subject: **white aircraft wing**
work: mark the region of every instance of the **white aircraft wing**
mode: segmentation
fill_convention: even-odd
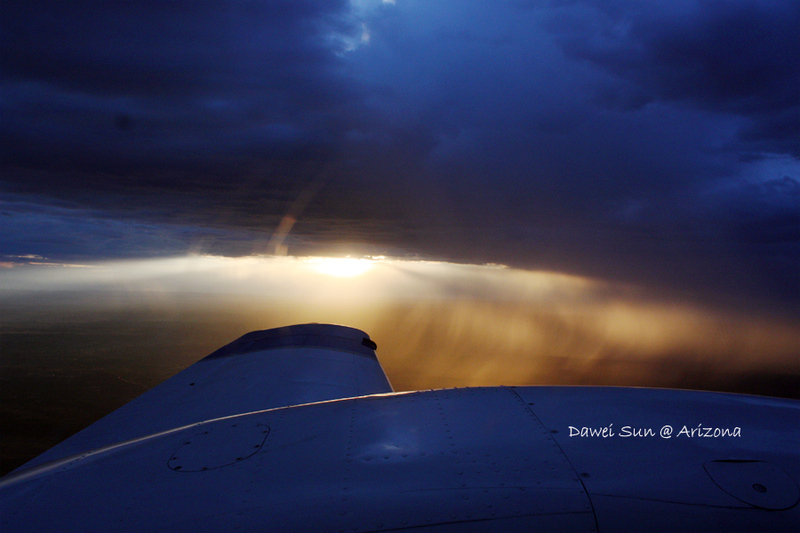
[[[334,532],[587,531],[797,531],[800,524],[800,402],[741,395],[653,389],[581,387],[493,387],[393,393],[373,353],[374,344],[361,331],[335,326],[306,325],[248,334],[0,480],[0,531],[330,531]]]
[[[375,354],[375,344],[365,332],[352,328],[322,324],[305,324],[249,333],[218,350],[26,464],[25,468],[89,450],[206,420],[260,410],[393,391]]]

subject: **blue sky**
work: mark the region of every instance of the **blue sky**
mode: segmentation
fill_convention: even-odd
[[[800,43],[800,5],[795,0],[663,1],[608,0],[474,1],[289,0],[252,2],[4,2],[1,75],[0,261],[13,267],[32,254],[58,262],[170,256],[201,253],[235,256],[269,252],[281,220],[290,210],[297,219],[285,239],[289,254],[372,253],[480,263],[491,262],[638,284],[713,302],[800,313]]]

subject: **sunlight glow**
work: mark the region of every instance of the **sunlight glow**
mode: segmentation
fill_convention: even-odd
[[[724,379],[736,377],[733,373],[762,372],[799,374],[797,353],[798,335],[796,325],[766,317],[740,315],[655,297],[644,289],[557,272],[529,271],[496,265],[476,265],[385,257],[189,256],[184,257],[96,263],[90,268],[68,268],[46,258],[20,258],[9,268],[0,268],[0,303],[13,312],[0,313],[0,326],[27,328],[24,322],[33,310],[60,310],[62,305],[68,322],[76,316],[124,316],[144,311],[218,329],[219,336],[209,340],[204,349],[220,345],[233,334],[296,323],[325,322],[350,325],[368,332],[381,347],[381,357],[398,390],[472,385],[552,383],[637,384],[643,386],[686,385],[686,373],[696,367],[725,369]],[[24,304],[32,311],[19,312]]]
[[[373,266],[374,262],[366,258],[357,259],[348,257],[344,258],[325,258],[320,257],[316,258],[310,258],[305,261],[312,265],[314,270],[320,273],[336,277],[345,277],[349,278],[359,276],[370,270]]]

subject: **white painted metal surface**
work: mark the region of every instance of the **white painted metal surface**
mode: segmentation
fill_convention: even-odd
[[[366,333],[353,328],[320,324],[308,324],[249,333],[201,360],[38,457],[23,467],[34,466],[48,461],[201,421],[270,408],[379,393],[392,392],[391,387],[375,355],[374,344]]]
[[[121,410],[50,451],[47,455],[0,480],[0,531],[447,531],[796,531],[800,522],[797,481],[800,476],[800,402],[724,394],[630,388],[536,387],[460,389],[366,395],[373,386],[389,387],[379,365],[364,373],[363,361],[378,361],[359,353],[343,364],[318,337],[314,346],[269,346],[269,339],[250,352],[238,348],[200,362]],[[260,395],[268,405],[255,408],[251,393],[230,396],[244,377],[257,381],[256,373],[273,374],[279,369],[292,369],[288,361],[303,361],[303,366],[352,364],[352,375],[321,372],[319,394],[332,394],[332,389],[363,391],[359,397],[298,404],[292,390],[284,391],[293,400],[276,407],[276,395]],[[712,437],[677,435],[682,426],[697,427],[740,428],[740,436]],[[671,438],[649,434],[622,436],[623,428],[660,430],[670,424],[675,430]],[[582,428],[610,427],[605,436],[579,436]],[[158,421],[139,420],[158,404]],[[287,389],[309,383],[293,378],[286,381]],[[221,361],[232,362],[240,356],[247,362],[223,368]],[[305,335],[302,325],[291,334]]]

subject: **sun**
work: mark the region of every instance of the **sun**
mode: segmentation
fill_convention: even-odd
[[[373,261],[366,259],[359,259],[346,257],[344,258],[312,258],[306,261],[311,264],[313,269],[320,273],[336,277],[355,277],[363,274],[373,267]]]

